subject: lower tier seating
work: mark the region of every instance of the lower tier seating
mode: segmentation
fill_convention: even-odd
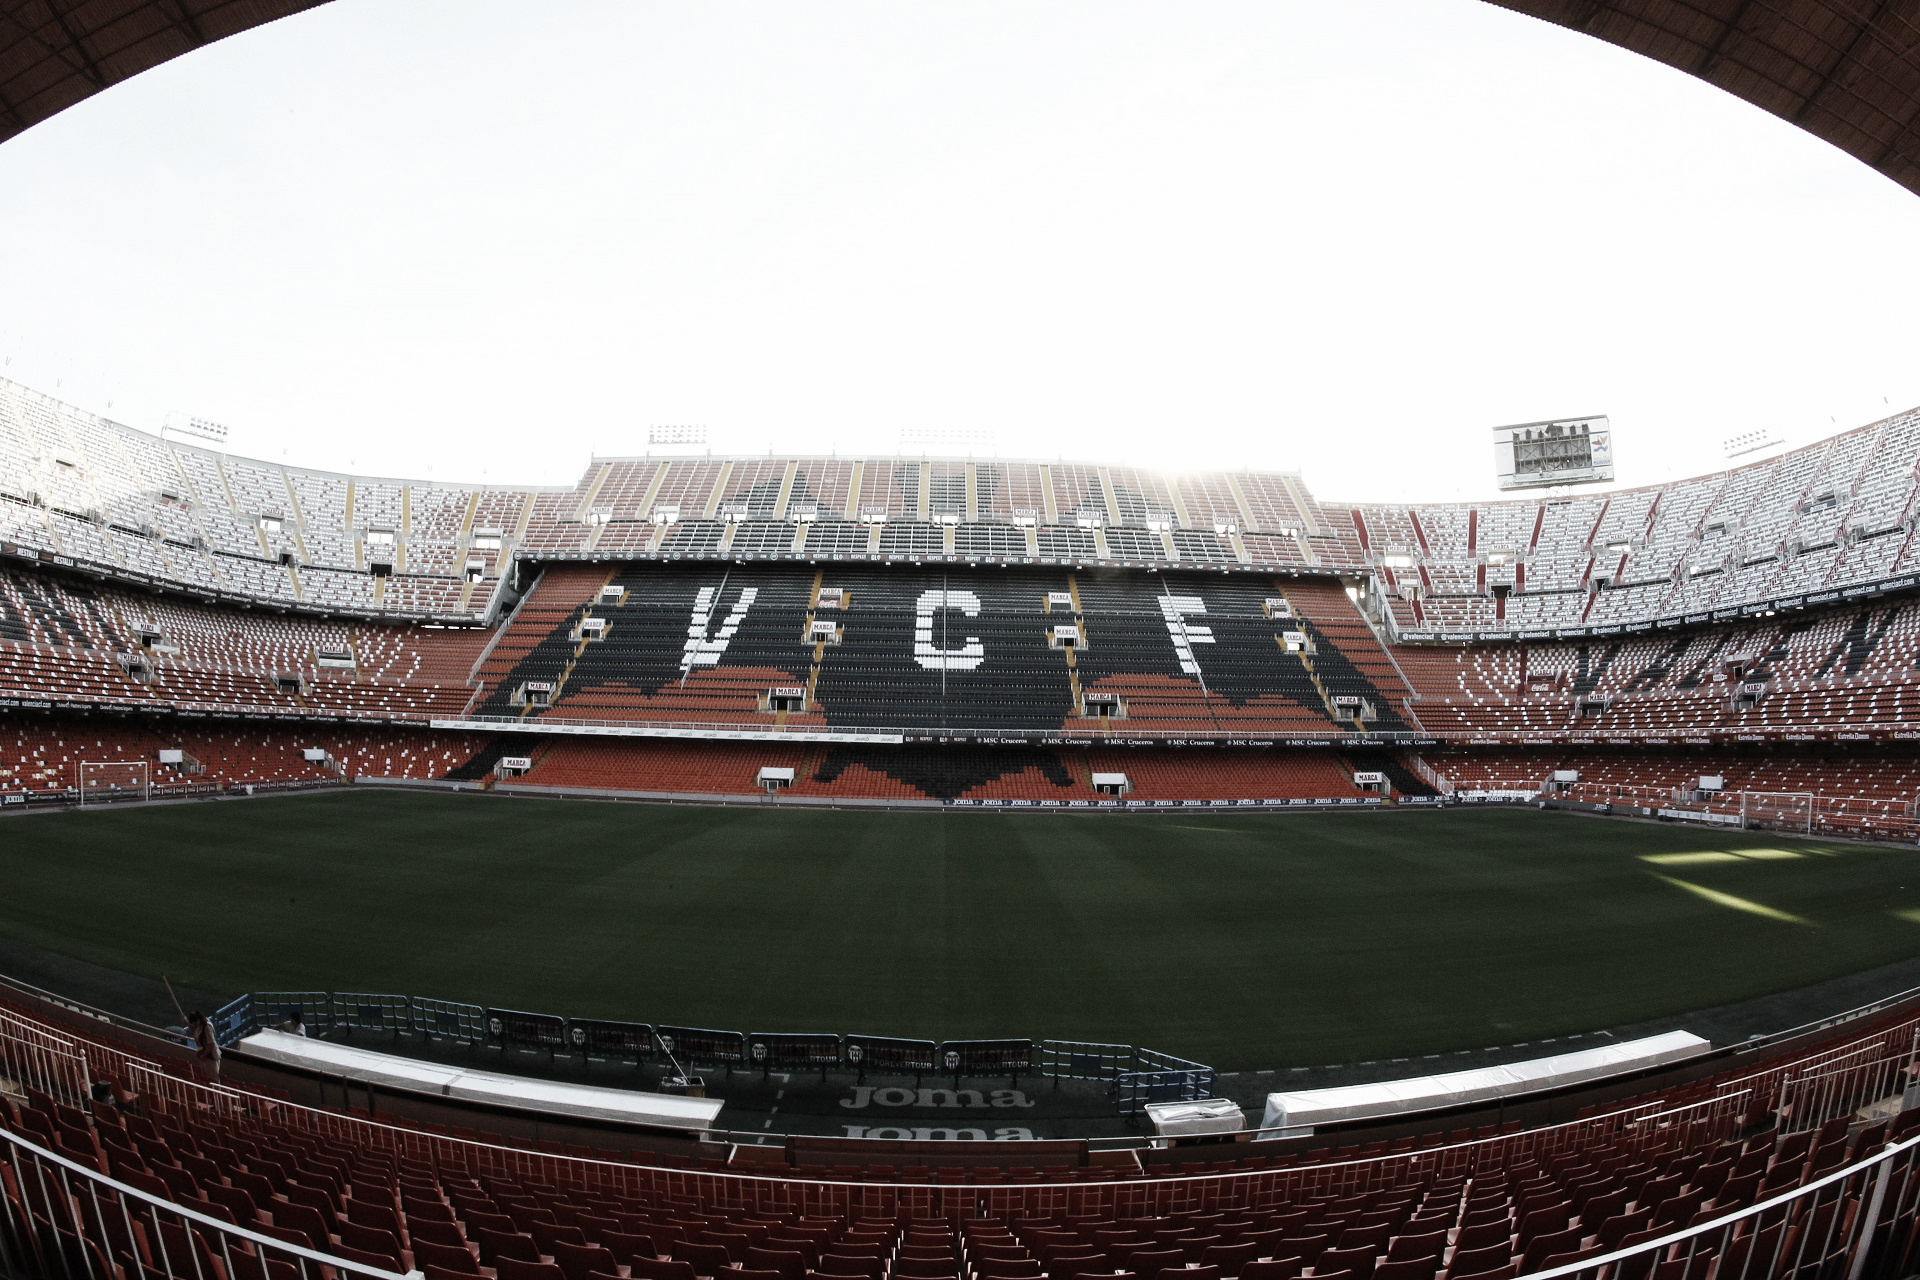
[[[63,798],[78,789],[81,763],[145,763],[148,783],[154,796],[199,794],[244,785],[342,782],[363,777],[439,779],[479,751],[486,735],[380,726],[367,727],[293,723],[281,725],[167,718],[149,721],[121,718],[24,715],[0,718],[0,796]],[[180,763],[162,763],[161,752],[177,750],[184,756]],[[307,760],[305,751],[325,751],[325,761]]]
[[[1533,749],[1450,747],[1424,749],[1419,757],[1457,791],[1543,790],[1567,799],[1590,803],[1655,807],[1683,803],[1733,815],[1746,810],[1770,826],[1820,833],[1910,840],[1920,836],[1920,754],[1907,744],[1794,743],[1746,747],[1640,748],[1547,746]],[[1702,777],[1720,780],[1718,797],[1699,791]]]
[[[1738,813],[1741,803],[1799,812],[1803,831],[1888,837],[1920,836],[1920,750],[1904,744],[1798,744],[1719,747],[1431,747],[1416,751],[1318,749],[844,744],[575,737],[524,732],[496,735],[385,725],[0,712],[0,796],[65,800],[78,788],[81,764],[143,763],[153,793],[189,795],[243,785],[323,784],[370,777],[516,784],[574,790],[749,798],[761,794],[761,768],[794,770],[786,795],[832,800],[1096,802],[1116,798],[1094,788],[1094,774],[1122,775],[1131,801],[1354,800],[1380,798],[1380,788],[1355,784],[1355,772],[1384,774],[1388,800],[1428,799],[1437,791],[1551,791],[1565,798],[1597,803],[1665,805],[1681,798]],[[1694,796],[1702,776],[1721,779],[1720,798]],[[503,757],[532,761],[523,776],[500,775]]]
[[[1140,800],[1358,798],[1372,794],[1354,785],[1349,767],[1331,751],[1272,749],[1216,750],[938,746],[747,743],[553,737],[535,752],[533,769],[517,781],[523,784],[596,790],[747,796],[762,791],[757,775],[763,767],[794,769],[789,795],[846,799],[1097,801],[1110,798],[1093,789],[1094,773],[1122,773],[1131,785],[1126,798]]]
[[[318,1111],[230,1084],[209,1088],[113,1029],[77,1034],[23,997],[1,996],[0,1045],[59,1044],[83,1072],[43,1065],[0,1097],[0,1228],[48,1274],[148,1280],[292,1280],[301,1273],[276,1250],[290,1244],[383,1271],[452,1280],[1064,1280],[1114,1276],[1160,1280],[1509,1280],[1702,1227],[1843,1170],[1920,1131],[1920,1107],[1856,1125],[1851,1112],[1911,1055],[1912,1014],[1887,1014],[1829,1037],[1821,1047],[1739,1060],[1719,1073],[1586,1111],[1568,1124],[1426,1132],[1332,1149],[1226,1147],[1134,1152],[1126,1162],[904,1164],[876,1143],[865,1162],[832,1166],[776,1159],[738,1167],[723,1157],[527,1144],[384,1113]],[[1833,1190],[1648,1253],[1610,1273],[1624,1278],[1843,1275],[1842,1245],[1874,1186],[1874,1177],[1850,1175]],[[1890,1275],[1906,1274],[1915,1242],[1911,1155],[1894,1172],[1895,1194],[1876,1197]],[[1791,1083],[1873,1063],[1872,1082],[1836,1091],[1818,1115],[1795,1111]]]

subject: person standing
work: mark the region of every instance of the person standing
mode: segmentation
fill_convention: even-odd
[[[206,1065],[211,1075],[216,1079],[220,1076],[221,1049],[212,1024],[202,1012],[195,1010],[188,1015],[187,1029],[195,1047],[197,1059]]]

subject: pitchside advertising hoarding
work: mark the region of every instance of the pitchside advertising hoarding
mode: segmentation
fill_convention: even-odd
[[[1609,419],[1603,415],[1516,424],[1494,428],[1496,472],[1499,487],[1502,491],[1613,481],[1615,474]]]

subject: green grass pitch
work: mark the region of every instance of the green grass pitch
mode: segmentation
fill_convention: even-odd
[[[0,934],[127,972],[171,976],[210,990],[319,989],[401,992],[541,1011],[737,1029],[856,1032],[950,1038],[1009,1035],[1139,1043],[1231,1069],[1309,1065],[1512,1043],[1707,1007],[1809,984],[1920,954],[1920,852],[1502,809],[1422,813],[1151,816],[848,812],[646,806],[362,791],[239,802],[17,817],[0,821]]]

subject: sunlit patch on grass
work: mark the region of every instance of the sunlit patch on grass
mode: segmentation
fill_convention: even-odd
[[[1746,898],[1667,876],[1654,877],[1721,907],[1787,923],[1811,926],[1813,922],[1802,917],[1770,907]]]
[[[1733,851],[1705,851],[1642,855],[1640,859],[1656,865],[1673,866],[1734,863],[1755,860],[1763,861],[1801,859],[1807,855],[1796,851],[1770,848]]]
[[[1897,918],[1914,923],[1920,923],[1920,908],[1895,909],[1890,914]]]
[[[1738,855],[1726,852],[1711,852],[1704,851],[1661,854],[1642,855],[1642,860],[1658,865],[1669,866],[1676,866],[1718,863],[1731,863],[1742,861]]]

